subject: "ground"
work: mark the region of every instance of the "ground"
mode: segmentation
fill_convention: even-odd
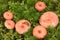
[[[56,28],[52,28],[50,27],[47,29],[48,33],[46,37],[43,39],[40,40],[60,40],[60,0],[0,0],[0,40],[39,40],[32,35],[32,31],[34,27],[34,26],[39,25],[39,21],[38,21],[40,16],[45,12],[49,11],[53,11],[58,15],[59,19],[59,23],[57,27]],[[14,30],[10,30],[4,27],[4,23],[5,19],[3,18],[3,14],[5,11],[9,11],[8,10],[13,12],[14,16],[13,20],[15,23],[19,20],[24,19],[29,20],[31,24],[31,27],[28,32],[22,35],[18,34],[15,30],[14,28]],[[46,3],[46,7],[47,6],[45,10],[41,12],[38,12],[34,7],[35,3],[39,1],[42,1]]]

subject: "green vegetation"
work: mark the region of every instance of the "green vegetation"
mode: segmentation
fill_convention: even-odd
[[[32,31],[34,27],[34,26],[39,25],[39,18],[42,14],[43,13],[48,11],[52,11],[56,12],[56,13],[59,17],[59,23],[57,27],[58,28],[54,28],[50,27],[47,29],[48,33],[48,35],[43,39],[41,40],[60,40],[60,0],[0,0],[0,40],[16,40],[14,39],[19,40],[23,40],[21,39],[28,40],[39,40],[32,35]],[[22,35],[18,34],[15,30],[16,29],[12,30],[9,30],[4,27],[4,23],[5,19],[3,18],[3,14],[5,11],[9,11],[8,10],[12,11],[14,14],[14,19],[12,19],[16,22],[19,20],[24,19],[29,20],[31,24],[31,29],[28,29],[30,30],[26,33]],[[47,7],[44,11],[40,12],[37,11],[34,7],[34,6],[37,1],[41,1],[45,2]],[[22,38],[22,36],[23,36],[23,37]]]

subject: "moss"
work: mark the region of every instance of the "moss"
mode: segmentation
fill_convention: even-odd
[[[0,40],[15,40],[16,39],[16,40],[22,40],[22,38],[24,38],[24,40],[39,40],[34,37],[33,37],[33,35],[32,35],[32,30],[33,30],[34,26],[39,25],[39,18],[42,15],[42,13],[46,12],[46,11],[53,11],[56,12],[57,15],[58,15],[59,18],[59,24],[58,25],[57,28],[49,28],[47,30],[48,31],[48,35],[46,36],[47,37],[41,40],[60,40],[60,0],[0,0]],[[22,35],[19,34],[15,31],[15,29],[14,30],[9,30],[4,27],[4,21],[6,21],[4,20],[3,15],[4,12],[6,11],[9,10],[13,12],[14,15],[14,18],[13,19],[16,23],[18,20],[20,20],[20,19],[26,19],[26,20],[29,20],[31,24],[31,26],[32,26],[31,29],[29,29],[29,31],[23,35],[24,37],[22,37]],[[42,12],[39,12],[34,8],[34,6],[37,1],[42,1],[46,3],[47,8],[43,11]],[[22,37],[22,38],[21,37]]]

